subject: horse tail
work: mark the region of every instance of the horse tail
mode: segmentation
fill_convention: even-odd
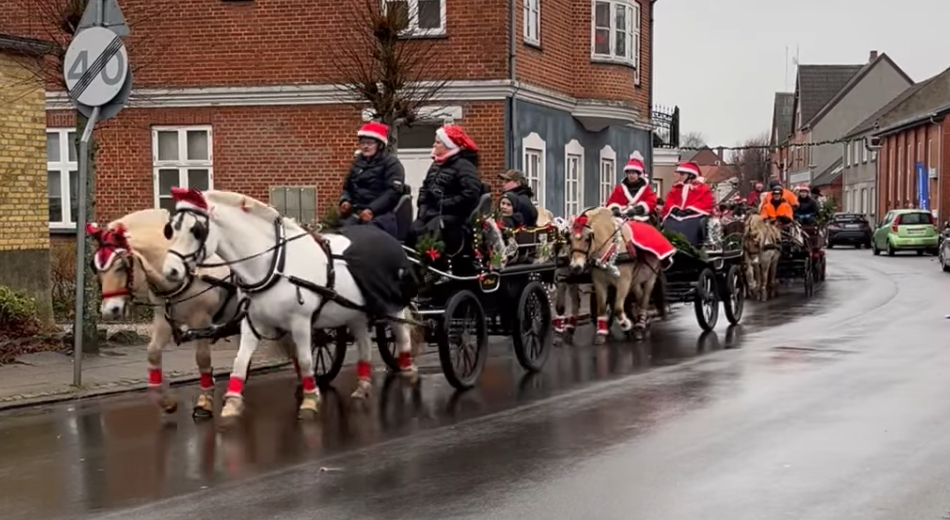
[[[660,271],[654,284],[651,298],[657,311],[657,315],[662,319],[667,318],[667,305],[666,278],[664,273]]]

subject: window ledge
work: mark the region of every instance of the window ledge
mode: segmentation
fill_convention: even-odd
[[[74,224],[51,224],[49,227],[49,231],[50,235],[77,235],[77,229]]]
[[[533,40],[526,38],[524,38],[523,42],[525,46],[535,49],[542,52],[542,48],[541,43],[542,42]]]
[[[592,55],[590,60],[592,64],[593,63],[609,65],[617,65],[627,67],[631,69],[636,69],[634,62],[630,60],[619,58],[600,55]]]
[[[400,36],[401,39],[410,40],[437,39],[447,39],[447,34],[444,29],[437,31],[434,30],[421,32],[408,32]]]

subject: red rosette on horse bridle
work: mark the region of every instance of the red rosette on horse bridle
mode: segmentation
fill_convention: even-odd
[[[121,253],[126,253],[131,252],[131,247],[127,238],[127,229],[122,223],[118,224],[112,229],[101,229],[94,224],[86,224],[87,233],[97,242],[97,249],[94,256],[94,267],[99,271],[103,271],[109,268],[116,257]]]
[[[574,220],[573,229],[574,234],[581,234],[588,226],[588,217],[585,215],[580,215]]]

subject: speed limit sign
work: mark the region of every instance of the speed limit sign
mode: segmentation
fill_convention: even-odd
[[[64,61],[64,78],[70,96],[75,102],[92,107],[100,107],[107,104],[119,95],[129,73],[128,53],[120,37],[110,29],[102,27],[91,27],[76,34],[66,53]]]

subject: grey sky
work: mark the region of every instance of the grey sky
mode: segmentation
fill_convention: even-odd
[[[945,0],[692,0],[658,0],[655,7],[654,103],[680,106],[682,131],[700,131],[710,145],[733,145],[769,130],[774,91],[794,91],[794,54],[798,44],[801,63],[807,64],[828,63],[857,64],[866,62],[871,49],[886,53],[915,81],[926,79],[950,66],[950,45],[947,38],[947,22],[950,18],[950,1]],[[788,81],[786,85],[785,59],[786,45],[788,49]]]

